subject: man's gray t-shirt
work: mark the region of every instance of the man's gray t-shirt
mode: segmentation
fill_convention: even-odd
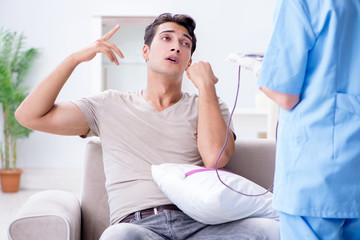
[[[108,90],[95,96],[78,100],[73,102],[82,110],[90,128],[89,136],[100,136],[103,152],[104,169],[106,178],[106,188],[108,193],[109,201],[111,224],[116,223],[131,213],[140,210],[171,203],[154,182],[151,173],[151,165],[166,163],[191,164],[202,166],[203,164],[197,145],[198,107],[198,96],[194,94],[183,93],[181,99],[175,104],[160,112],[156,110],[145,100],[140,91],[125,93],[115,90]],[[227,106],[219,100],[220,109],[227,124],[229,117],[229,112]]]

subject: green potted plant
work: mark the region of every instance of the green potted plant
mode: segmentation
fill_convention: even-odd
[[[25,50],[23,49],[24,39],[23,34],[19,34],[0,28],[0,104],[2,109],[3,121],[3,135],[0,139],[0,149],[1,167],[0,172],[2,191],[5,192],[17,192],[19,187],[22,170],[17,168],[16,164],[17,158],[17,141],[22,138],[30,136],[31,130],[20,125],[14,117],[15,110],[27,95],[28,93],[28,89],[22,86],[24,78],[30,67],[37,53],[36,49],[32,48]],[[10,181],[9,186],[7,181]]]

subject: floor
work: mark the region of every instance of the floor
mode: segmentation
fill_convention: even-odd
[[[0,240],[7,239],[7,230],[10,223],[16,215],[20,207],[28,200],[31,195],[40,191],[52,189],[57,189],[66,190],[72,192],[77,196],[80,197],[81,175],[81,169],[23,169],[24,172],[21,178],[21,184],[19,192],[15,193],[4,193],[0,190]]]

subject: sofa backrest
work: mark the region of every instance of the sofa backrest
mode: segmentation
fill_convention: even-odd
[[[272,185],[274,177],[275,162],[276,146],[276,141],[268,139],[249,139],[244,140],[242,139],[236,141],[235,152],[233,156],[230,161],[225,168],[232,172],[242,176],[254,182],[267,189]]]
[[[82,181],[81,203],[82,213],[82,224],[81,235],[83,240],[98,240],[105,229],[109,226],[110,222],[109,214],[108,199],[105,187],[105,179],[102,158],[101,142],[97,139],[91,139],[87,145],[85,155],[85,163]],[[235,153],[228,165],[226,167],[227,170],[238,174],[262,186],[267,189],[272,184],[275,164],[275,140],[236,140]]]
[[[102,159],[102,150],[100,141],[97,139],[92,139],[87,144],[85,152],[85,159],[82,179],[81,196],[81,209],[82,213],[81,228],[81,236],[83,240],[98,240],[103,232],[110,224],[110,213],[108,203],[108,198],[105,186],[105,180],[104,169]]]

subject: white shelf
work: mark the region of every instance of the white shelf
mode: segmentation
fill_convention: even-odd
[[[251,109],[237,109],[234,113],[232,119],[235,129],[235,131],[240,132],[247,132],[262,133],[267,132],[268,112],[267,110]]]

